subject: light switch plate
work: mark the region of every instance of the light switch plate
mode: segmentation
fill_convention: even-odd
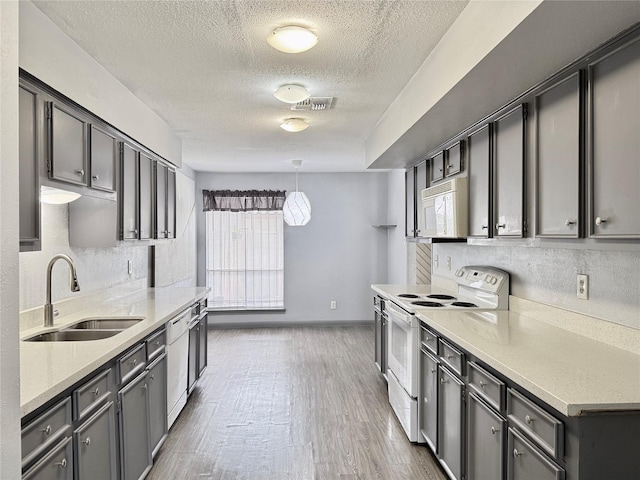
[[[128,274],[131,275],[133,274],[133,264],[131,260],[128,260]]]
[[[579,299],[583,299],[587,300],[589,296],[589,279],[588,275],[584,274],[577,274],[577,286],[576,284],[577,291],[577,296]]]

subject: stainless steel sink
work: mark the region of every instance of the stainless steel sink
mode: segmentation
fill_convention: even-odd
[[[87,318],[74,325],[67,327],[63,330],[116,330],[121,331],[130,327],[142,321],[146,317],[97,317],[93,318]]]
[[[41,334],[25,339],[25,341],[34,342],[64,342],[87,341],[98,340],[111,337],[121,332],[123,330],[61,330],[59,331],[49,332]]]

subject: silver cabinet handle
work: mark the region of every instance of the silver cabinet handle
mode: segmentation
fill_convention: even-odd
[[[98,396],[100,392],[99,387],[96,387],[93,393],[94,393],[95,396]]]
[[[488,226],[487,225],[483,225],[482,224],[481,229],[484,230],[488,229]]]
[[[136,229],[134,229],[130,231],[131,233],[138,234],[138,230]]]
[[[440,381],[441,384],[449,383],[447,382],[449,381],[444,378],[441,378]]]
[[[56,462],[54,465],[59,467],[62,468],[66,468],[67,466],[67,462],[66,458],[63,458],[60,462]]]
[[[99,176],[97,175],[93,175],[92,178],[94,180],[98,180],[99,178]]]
[[[91,442],[91,441],[90,437],[87,437],[86,439],[82,441],[83,444],[87,446],[89,446]]]
[[[492,435],[497,435],[495,434],[501,430],[495,428],[495,426],[494,428],[492,425],[491,430]]]
[[[506,228],[506,224],[501,224],[497,223],[496,225],[496,229],[505,228]]]
[[[479,384],[481,388],[485,389],[487,387],[487,383],[480,381]]]
[[[433,369],[432,368],[431,373],[436,373],[437,371],[437,369]]]
[[[602,218],[598,216],[597,218],[596,216],[595,223],[598,227],[599,226],[603,223],[607,223],[607,219]]]
[[[78,170],[76,170],[76,173],[79,175],[83,176],[85,175],[85,171],[82,169]]]
[[[146,383],[144,384],[140,387],[144,390],[145,390],[149,387],[148,386]]]
[[[568,219],[566,220],[565,221],[565,226],[569,227],[569,226],[577,224],[575,223],[577,222]]]
[[[513,453],[514,458],[518,458],[516,457],[521,456],[524,454],[522,452],[518,452],[518,450],[514,448]]]
[[[50,434],[52,430],[50,425],[47,425],[42,431],[45,435],[49,435]]]
[[[160,340],[157,340],[155,343],[156,346],[160,346]]]
[[[529,416],[531,415],[526,415],[525,418],[526,423],[530,425],[530,424],[535,420]]]
[[[453,356],[455,355],[450,354],[446,354],[446,358],[449,360],[450,360],[455,357]]]
[[[137,359],[134,358],[130,363],[129,361],[130,365],[135,366],[136,366],[137,362]]]

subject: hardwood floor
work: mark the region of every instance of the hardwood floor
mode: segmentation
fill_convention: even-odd
[[[447,480],[426,446],[409,444],[388,403],[386,386],[373,362],[373,330],[367,327],[328,327],[324,328],[290,328],[223,330],[209,330],[209,366],[162,448],[149,475],[149,480],[208,479],[313,480],[361,480],[376,479]]]

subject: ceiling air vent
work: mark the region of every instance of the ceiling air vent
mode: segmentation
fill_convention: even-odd
[[[310,110],[314,111],[327,110],[331,108],[333,103],[334,97],[311,97],[303,101],[296,103],[291,106],[291,110]]]

